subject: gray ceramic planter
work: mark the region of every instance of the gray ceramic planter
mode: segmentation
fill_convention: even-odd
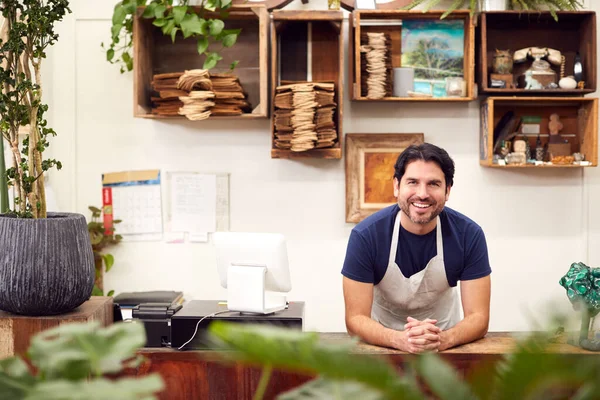
[[[73,310],[91,297],[95,275],[94,259],[85,217],[79,214],[65,213],[48,213],[48,219],[23,219],[0,215],[0,310],[18,314],[34,316],[61,314]]]

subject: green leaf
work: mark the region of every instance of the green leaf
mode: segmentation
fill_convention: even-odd
[[[203,54],[206,50],[208,47],[209,43],[207,38],[206,37],[202,37],[198,39],[197,44],[197,50],[199,54]]]
[[[104,295],[102,290],[96,285],[94,285],[94,287],[92,291],[92,296],[102,296]]]
[[[127,15],[127,12],[125,8],[122,4],[118,4],[115,8],[113,13],[112,22],[113,25],[121,25],[125,19]]]
[[[232,0],[221,0],[221,4],[220,7],[221,9],[225,9],[230,7],[232,3]]]
[[[188,7],[186,6],[174,6],[172,10],[174,19],[176,24],[179,25],[183,20],[186,14]]]
[[[20,399],[25,398],[26,395],[35,384],[35,379],[30,373],[26,364],[21,358],[16,357],[12,357],[0,360],[0,399]]]
[[[187,38],[194,34],[202,34],[202,22],[196,14],[187,14],[182,21],[180,25],[184,38]]]
[[[94,206],[88,206],[88,209],[93,213],[101,213],[101,209],[98,208]]]
[[[164,14],[167,9],[167,7],[163,4],[159,4],[155,7],[154,12],[154,16],[157,20],[158,19],[164,18]]]
[[[151,2],[148,6],[146,6],[142,15],[143,18],[155,18],[155,10],[158,3]]]
[[[175,23],[173,19],[166,20],[168,21],[166,22],[168,23],[161,28],[164,35],[171,35],[171,31],[175,28]]]
[[[353,341],[334,345],[320,342],[318,332],[302,332],[274,326],[229,323],[221,321],[214,321],[209,326],[209,332],[218,341],[215,345],[225,350],[233,350],[235,353],[227,352],[222,356],[229,356],[241,362],[271,366],[301,373],[317,374],[329,379],[355,381],[382,391],[391,398],[402,399],[423,399],[416,382],[410,377],[399,377],[394,367],[384,359],[352,353]]]
[[[119,34],[123,26],[121,25],[123,24],[114,24],[111,29],[111,33],[113,41],[117,40],[119,36]]]
[[[229,34],[225,36],[224,36],[222,40],[222,43],[224,47],[231,47],[235,44],[237,39],[237,35],[233,34]]]
[[[122,57],[123,61],[127,63],[128,62],[131,60],[131,57],[129,53],[125,52],[122,55]]]
[[[379,391],[360,383],[349,381],[335,381],[322,378],[318,378],[312,380],[301,386],[291,390],[278,396],[276,400],[308,400],[333,399],[356,400],[383,400],[387,398]]]
[[[155,19],[152,23],[154,26],[161,27],[165,26],[168,22],[168,20],[163,18],[159,18],[161,19]]]
[[[71,382],[66,380],[60,380],[49,382],[42,382],[37,385],[28,396],[26,400],[78,400],[82,399],[91,400],[120,399],[145,399],[154,398],[153,394],[164,389],[164,384],[161,378],[158,374],[152,374],[139,378],[122,378],[116,381],[103,378],[95,379],[87,381]]]
[[[180,29],[176,27],[171,31],[171,39],[173,43],[175,42],[177,31]]]
[[[207,70],[211,69],[216,66],[216,65],[220,59],[221,61],[222,57],[220,55],[214,52],[209,52],[211,53],[207,53],[207,56],[203,66],[203,69],[207,69]]]
[[[109,271],[112,267],[114,264],[114,256],[110,254],[104,254],[103,257],[106,268],[106,272],[110,272]]]
[[[239,60],[236,60],[230,64],[230,70],[232,70],[233,71],[238,64],[239,62]]]
[[[216,2],[216,0],[206,0],[204,4],[204,9],[210,11],[215,11],[217,7]]]
[[[107,294],[108,297],[112,297],[114,294],[114,290],[110,290]]]
[[[431,389],[434,394],[441,400],[452,400],[456,399],[467,400],[475,400],[476,398],[467,384],[463,382],[455,370],[438,356],[430,353],[428,354],[420,355],[416,362],[416,367],[417,371]]]
[[[220,34],[224,27],[224,22],[220,20],[210,20],[210,26],[209,31],[211,36],[216,36]]]
[[[209,35],[210,26],[209,22],[201,18],[200,21],[201,25],[200,30],[202,35],[207,36]]]
[[[110,373],[119,373],[123,368],[123,362],[135,356],[136,350],[145,344],[146,338],[143,324],[131,323],[117,323],[101,330],[98,322],[84,324],[80,323],[67,324],[44,331],[33,338],[28,353],[33,364],[47,380],[62,378],[74,380],[86,379],[87,377]]]

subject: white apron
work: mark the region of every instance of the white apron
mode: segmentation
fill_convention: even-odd
[[[443,245],[441,223],[437,216],[436,237],[437,255],[429,261],[425,269],[407,278],[402,273],[396,262],[396,257],[400,226],[400,210],[395,218],[388,267],[383,278],[374,288],[374,295],[371,315],[374,320],[391,329],[403,330],[409,316],[419,320],[429,318],[437,320],[436,326],[444,330],[451,328],[460,321],[460,304],[457,287],[450,287],[447,279],[443,256]]]

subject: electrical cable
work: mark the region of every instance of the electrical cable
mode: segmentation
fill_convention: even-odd
[[[192,336],[189,340],[179,347],[176,349],[180,350],[194,339],[197,333],[200,323],[204,320],[211,317],[224,313],[233,312],[229,310],[224,310],[222,311],[214,312],[214,313],[207,315],[203,317],[198,321],[196,325],[195,330]]]

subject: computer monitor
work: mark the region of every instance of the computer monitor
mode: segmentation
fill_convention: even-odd
[[[285,238],[282,234],[266,233],[234,232],[217,232],[212,235],[216,251],[217,266],[221,284],[228,292],[227,305],[229,310],[251,313],[267,314],[287,308],[286,297],[282,293],[291,291],[291,283]]]

